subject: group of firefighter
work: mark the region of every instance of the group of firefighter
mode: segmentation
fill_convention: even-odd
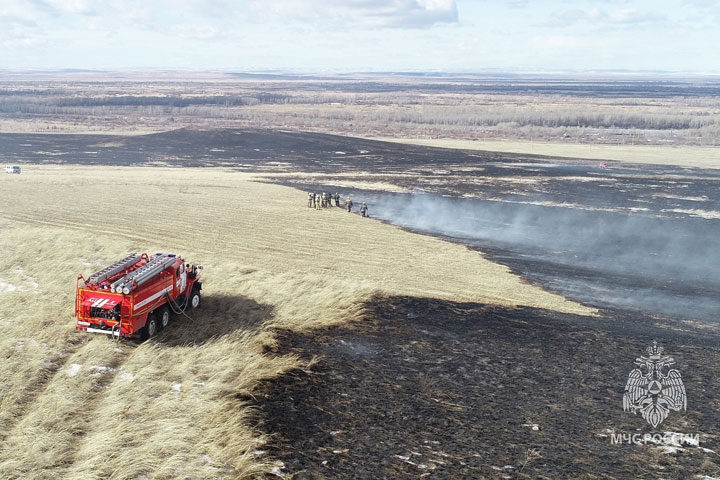
[[[339,193],[332,194],[324,192],[320,193],[308,192],[308,208],[314,208],[318,210],[333,206],[340,207],[340,197]],[[363,202],[360,207],[359,211],[362,216],[365,217],[369,216],[367,204]],[[345,201],[345,206],[348,212],[352,212],[353,204],[352,199],[348,198]]]

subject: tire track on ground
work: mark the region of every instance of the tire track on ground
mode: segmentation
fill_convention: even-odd
[[[94,385],[94,391],[86,403],[83,404],[83,414],[89,419],[93,418],[96,412],[103,408],[107,408],[104,398],[108,387],[115,382],[123,369],[123,366],[132,360],[136,346],[124,345],[114,347],[114,354],[110,358],[107,367],[111,367],[109,373],[101,375],[99,380]],[[84,423],[83,428],[74,432],[73,437],[73,441],[75,445],[80,445],[88,436],[91,432],[91,423],[89,420]],[[63,473],[59,478],[66,478],[65,473],[71,469],[74,464],[81,460],[78,456],[81,448],[74,448],[72,458],[63,467]]]
[[[32,411],[33,406],[37,403],[37,399],[42,398],[52,383],[69,365],[70,359],[88,345],[88,341],[81,339],[75,344],[71,343],[72,338],[69,335],[68,340],[74,347],[63,351],[54,358],[58,361],[51,361],[53,366],[44,371],[47,372],[43,378],[32,391],[33,394],[23,403],[25,407],[22,413],[16,416],[13,424],[6,429],[0,439],[4,445],[12,437],[14,432],[22,423],[23,419],[27,417]],[[4,452],[4,448],[0,447],[0,454]]]
[[[103,338],[94,338],[78,342],[76,348],[65,351],[65,361],[57,363],[52,374],[47,376],[42,388],[38,388],[22,414],[18,416],[14,424],[2,440],[3,446],[0,450],[0,457],[3,461],[0,465],[0,478],[19,478],[30,471],[37,475],[39,471],[47,471],[48,476],[60,478],[56,474],[57,464],[67,465],[67,452],[62,446],[69,444],[75,444],[88,433],[89,419],[101,405],[105,387],[115,380],[122,366],[133,355],[128,346],[119,347]],[[32,438],[36,430],[43,430],[42,426],[50,416],[69,423],[58,428],[61,438],[47,448],[42,448],[42,455],[37,455],[36,463],[26,462],[21,464],[28,472],[17,471],[18,461],[32,456],[34,445],[27,446],[27,451],[19,449],[18,445],[27,445],[27,438]],[[73,364],[84,354],[91,355],[100,342],[106,343],[113,350],[108,357],[101,360],[104,365],[84,365],[73,374]],[[72,394],[81,395],[82,404],[63,405],[65,391],[61,388],[73,377],[78,378],[80,374],[93,377],[75,388]],[[55,462],[48,464],[41,463],[47,458],[54,458]],[[47,408],[49,404],[54,406],[54,411]],[[51,453],[52,448],[57,448],[57,452]]]
[[[23,395],[23,401],[19,410],[14,416],[12,421],[7,422],[0,434],[0,458],[7,440],[15,429],[29,413],[36,402],[46,391],[51,382],[67,364],[68,359],[80,350],[84,344],[81,339],[77,344],[73,344],[73,348],[60,352],[49,360],[50,366],[42,371],[38,372],[38,380],[31,389],[26,390]],[[67,341],[72,344],[70,336]],[[62,359],[66,359],[63,363]]]
[[[147,236],[136,235],[116,230],[108,229],[97,229],[96,226],[81,223],[69,220],[57,219],[53,221],[47,220],[43,220],[27,214],[0,214],[1,217],[11,221],[21,222],[26,224],[35,225],[48,226],[60,228],[68,228],[92,233],[93,234],[102,234],[126,238],[134,241],[160,243],[166,242],[168,238],[167,234],[163,235],[158,230],[158,237],[154,238]],[[193,249],[210,255],[215,252],[197,247]]]

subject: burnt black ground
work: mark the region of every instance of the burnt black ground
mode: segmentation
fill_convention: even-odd
[[[688,412],[672,413],[658,431],[701,433],[700,447],[716,451],[720,407],[716,396],[720,382],[714,372],[719,358],[718,331],[605,311],[601,318],[582,317],[528,308],[511,309],[470,303],[457,303],[419,298],[377,299],[366,322],[346,328],[337,328],[303,336],[286,334],[278,351],[322,357],[311,376],[302,371],[266,385],[259,394],[263,429],[277,434],[270,452],[286,464],[283,471],[295,478],[492,478],[691,478],[695,474],[716,475],[720,470],[718,455],[689,445],[675,453],[665,453],[656,445],[612,445],[610,434],[655,432],[641,417],[622,410],[622,393],[635,358],[655,339],[676,359],[688,393]]]
[[[239,129],[208,130],[204,131],[181,129],[173,131],[140,136],[0,133],[0,162],[14,164],[33,163],[64,164],[137,165],[162,163],[175,166],[233,166],[241,169],[264,170],[279,162],[286,163],[290,170],[318,172],[325,171],[356,171],[361,168],[376,171],[401,171],[403,167],[420,164],[475,163],[478,157],[471,153],[459,153],[447,150],[374,141],[326,134],[290,132],[277,130]],[[531,157],[491,153],[483,156],[488,160],[520,161]]]
[[[281,171],[331,174],[345,173],[344,180],[366,180],[367,171],[379,176],[376,180],[391,180],[402,187],[446,195],[476,195],[482,198],[497,198],[507,201],[526,201],[529,194],[544,201],[570,202],[581,197],[585,206],[616,208],[619,202],[629,207],[646,207],[650,195],[659,191],[678,197],[686,197],[688,184],[696,195],[708,197],[709,204],[702,204],[703,208],[720,209],[720,199],[717,195],[720,170],[634,164],[614,162],[611,169],[600,167],[600,161],[492,152],[455,150],[408,145],[324,134],[253,129],[194,130],[182,129],[157,134],[134,136],[0,133],[0,163],[11,164],[163,165],[180,167],[217,166],[231,167],[241,170],[266,172]],[[678,198],[651,198],[653,207],[658,209],[697,208],[699,203]],[[516,177],[542,177],[540,184],[519,186],[508,182]],[[494,182],[476,183],[476,177],[494,178]],[[412,173],[410,178],[381,177]],[[569,181],[568,176],[584,178],[590,181]],[[483,169],[478,171],[463,173],[466,167]]]

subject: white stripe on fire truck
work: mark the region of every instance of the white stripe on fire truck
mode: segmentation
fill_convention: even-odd
[[[108,299],[98,298],[99,299],[95,299],[94,303],[91,306],[91,307],[96,308],[101,308],[107,303],[111,301],[112,300]]]
[[[111,335],[113,334],[112,330],[97,329],[97,328],[88,327],[86,331],[92,333],[99,333]]]
[[[162,290],[142,301],[134,305],[134,310],[136,310],[142,307],[158,298],[171,290],[172,290],[173,286],[170,286]]]

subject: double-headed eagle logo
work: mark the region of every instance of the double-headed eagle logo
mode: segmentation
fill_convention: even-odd
[[[639,411],[644,419],[655,428],[666,419],[670,411],[687,410],[687,400],[685,388],[679,370],[668,368],[676,363],[672,357],[662,355],[664,349],[654,341],[652,346],[647,348],[648,357],[643,356],[636,358],[635,363],[639,368],[633,369],[630,373],[625,388],[623,399],[623,411],[631,411],[635,414]]]

